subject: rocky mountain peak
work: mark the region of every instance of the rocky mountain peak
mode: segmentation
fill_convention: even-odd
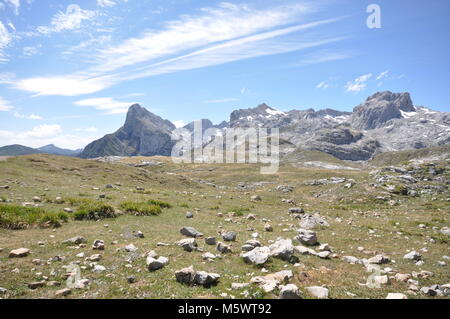
[[[161,130],[169,132],[175,129],[175,127],[170,121],[162,119],[162,118],[150,112],[145,108],[137,104],[133,104],[128,110],[124,126],[123,127],[126,132],[136,132],[140,131],[144,129],[152,131],[157,131]]]
[[[393,93],[389,91],[385,91],[383,92],[378,92],[367,98],[365,102],[354,108],[351,120],[352,126],[358,129],[368,130],[383,127],[390,119],[402,118],[401,111],[408,112],[413,112],[416,110],[408,93]]]

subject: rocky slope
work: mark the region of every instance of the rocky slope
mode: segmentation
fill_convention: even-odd
[[[80,157],[85,158],[89,158],[114,155],[129,156],[143,155],[147,156],[158,155],[170,156],[174,143],[171,139],[171,131],[175,130],[175,126],[169,121],[165,120],[154,114],[137,104],[131,106],[127,114],[125,124],[117,131],[91,143],[85,148]]]
[[[325,152],[339,159],[356,161],[367,160],[381,152],[426,148],[450,143],[450,114],[446,112],[437,112],[424,107],[414,106],[409,93],[394,93],[386,91],[373,94],[366,101],[354,108],[353,112],[343,112],[331,109],[316,111],[312,109],[283,112],[264,104],[253,108],[236,110],[231,113],[229,122],[225,121],[216,126],[208,119],[201,119],[203,131],[209,128],[279,128],[281,138],[289,148],[281,153],[288,153],[300,149]],[[170,155],[173,143],[170,139],[170,132],[176,127],[171,123],[153,114],[138,105],[133,105],[128,112],[125,125],[116,132],[88,145],[81,156],[86,158],[113,155],[129,156],[134,155]],[[192,122],[184,127],[192,132],[195,124]]]

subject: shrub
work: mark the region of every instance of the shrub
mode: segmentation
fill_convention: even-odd
[[[110,205],[101,202],[89,201],[89,202],[82,204],[74,214],[74,220],[98,220],[108,218],[113,218],[117,217],[114,208]]]
[[[161,208],[170,208],[173,206],[170,203],[158,200],[154,200],[152,199],[147,201],[147,204],[151,205],[155,205],[160,207]]]
[[[121,210],[122,209],[127,213],[131,213],[136,215],[137,216],[144,216],[157,215],[161,213],[162,213],[162,211],[161,206],[140,202],[123,202],[120,206]]]
[[[243,207],[240,207],[232,209],[229,211],[232,212],[236,213],[236,216],[243,216],[246,212],[250,212],[250,209],[248,208]]]
[[[31,207],[24,207],[16,205],[10,205],[0,204],[0,227],[3,228],[18,230],[16,229],[25,229],[31,226],[48,227],[60,227],[62,222],[67,222],[68,218],[67,214],[63,212],[59,212],[47,211],[41,208]]]

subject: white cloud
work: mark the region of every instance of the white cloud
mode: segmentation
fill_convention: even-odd
[[[22,52],[24,56],[32,56],[38,54],[40,49],[42,46],[43,45],[39,44],[35,46],[27,46],[22,49]]]
[[[0,20],[0,63],[3,63],[8,61],[8,59],[5,54],[4,51],[10,44],[12,40],[12,36],[11,35],[6,28],[2,22]]]
[[[60,125],[55,124],[53,125],[43,124],[36,127],[35,127],[30,131],[23,133],[23,137],[42,138],[49,138],[54,137],[57,135],[61,134],[62,130]]]
[[[13,7],[14,13],[17,15],[19,15],[20,4],[20,0],[5,0],[5,2],[9,4],[9,5]]]
[[[111,98],[91,98],[93,99],[88,99],[77,101],[74,104],[78,106],[90,107],[94,107],[95,109],[104,111],[108,114],[113,114],[126,113],[128,109],[134,102],[120,102],[115,100]]]
[[[316,88],[320,88],[325,89],[329,87],[330,86],[328,82],[327,81],[323,81],[316,85]]]
[[[13,109],[13,107],[14,106],[10,105],[10,102],[6,100],[1,97],[0,98],[0,111],[8,111]]]
[[[342,60],[350,58],[353,56],[352,54],[340,52],[332,52],[328,50],[320,50],[320,51],[313,54],[307,56],[301,60],[301,62],[293,66],[303,66],[313,64],[323,63],[328,62]]]
[[[180,128],[185,126],[188,123],[184,123],[186,122],[182,120],[177,120],[172,122],[175,126],[176,128]]]
[[[36,120],[43,120],[43,117],[40,116],[35,114],[28,115],[24,115],[16,111],[12,114],[14,114],[14,117],[23,119]]]
[[[211,66],[256,57],[290,52],[342,40],[344,38],[320,38],[317,34],[305,35],[300,39],[286,40],[285,36],[306,31],[322,25],[337,22],[341,18],[318,21],[286,27],[284,25],[293,23],[310,10],[307,6],[298,4],[290,7],[285,6],[264,10],[251,10],[246,6],[223,3],[216,8],[203,8],[199,16],[183,15],[179,20],[166,23],[162,30],[143,33],[140,37],[128,39],[118,45],[105,48],[97,54],[93,53],[96,63],[92,68],[76,73],[58,76],[29,78],[18,80],[14,83],[15,88],[41,95],[58,95],[73,96],[97,92],[121,82],[146,77]]]
[[[97,5],[101,7],[111,7],[116,5],[116,3],[114,1],[110,0],[97,0]]]
[[[387,77],[389,73],[389,70],[387,70],[379,74],[376,78],[377,81],[381,80]]]
[[[224,98],[222,99],[218,99],[202,101],[202,103],[214,104],[215,103],[226,103],[230,102],[237,101],[240,99],[234,98]]]
[[[347,82],[347,83],[345,87],[347,92],[358,92],[364,89],[367,85],[367,83],[366,83],[372,76],[372,74],[370,73],[368,74],[362,75],[356,78],[355,80]]]
[[[86,10],[81,9],[77,4],[71,4],[67,7],[66,12],[60,11],[53,16],[51,23],[52,27],[44,26],[39,26],[37,29],[38,33],[47,34],[54,32],[60,32],[66,30],[72,30],[81,28],[83,21],[92,19],[96,14],[94,11]]]

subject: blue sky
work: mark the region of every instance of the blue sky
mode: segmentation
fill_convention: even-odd
[[[270,0],[240,1],[186,0],[85,0],[55,1],[33,0],[0,0],[0,146],[15,143],[36,147],[51,143],[68,148],[78,148],[120,127],[123,123],[128,105],[137,102],[153,112],[178,124],[201,118],[208,118],[217,123],[229,117],[230,112],[236,109],[252,107],[264,102],[280,110],[315,108],[332,108],[349,111],[376,91],[410,92],[414,103],[442,111],[450,111],[450,65],[449,58],[450,2],[446,0],[425,1],[415,0],[346,0],[292,1]],[[381,9],[381,28],[371,29],[367,27],[367,5],[377,3]]]

